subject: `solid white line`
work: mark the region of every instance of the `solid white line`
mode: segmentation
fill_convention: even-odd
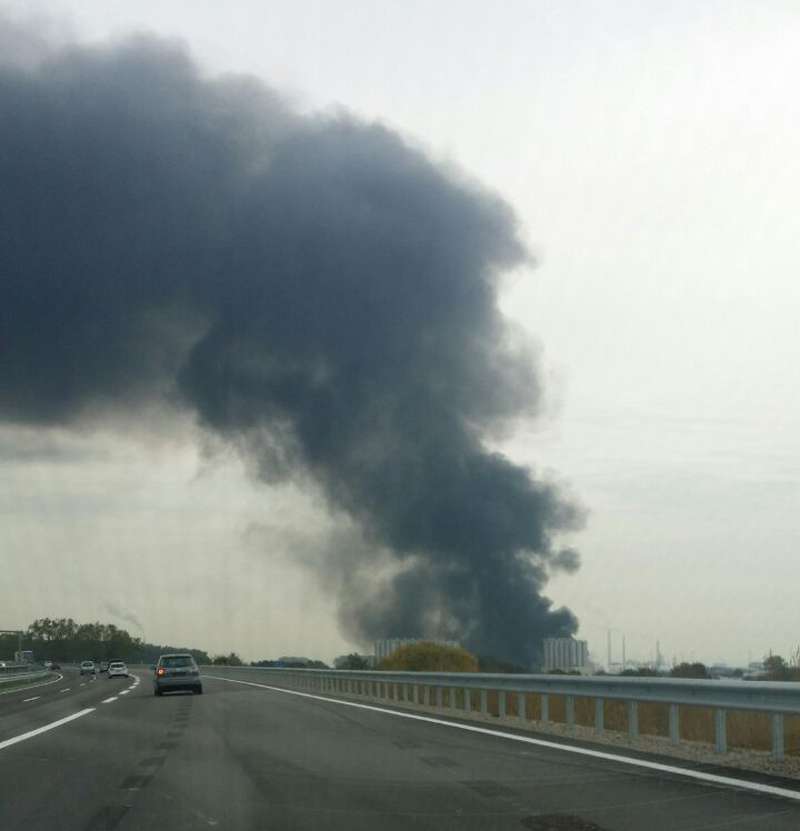
[[[49,681],[34,684],[26,685],[2,692],[0,692],[0,695],[7,695],[30,689],[32,689],[56,683],[64,678],[60,673],[57,678]]]
[[[88,708],[71,715],[22,734],[0,742],[0,750],[4,749],[18,743],[51,730],[93,712],[95,708]]]
[[[117,700],[117,696],[113,696],[104,700],[100,703],[105,704],[111,703]]]
[[[34,701],[39,699],[42,696],[33,696],[35,697],[28,698],[23,700],[23,703],[26,703]]]
[[[246,681],[205,674],[203,677],[251,686],[311,699],[372,711],[403,718],[435,724],[524,743],[555,750],[638,767],[663,773],[686,777],[709,783],[800,801],[800,791],[675,766],[647,760],[534,738],[513,733],[470,725],[422,715],[382,708],[377,706],[348,701]]]

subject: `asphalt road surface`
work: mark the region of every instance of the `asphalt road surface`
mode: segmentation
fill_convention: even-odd
[[[56,683],[0,695],[0,830],[101,831],[108,829],[349,829],[497,829],[575,831],[652,831],[800,829],[800,800],[729,787],[471,731],[332,701],[205,677],[205,695],[175,694],[154,698],[148,670],[134,670],[140,679],[80,679],[75,670],[64,670]]]

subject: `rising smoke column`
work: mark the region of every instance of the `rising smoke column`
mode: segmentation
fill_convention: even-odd
[[[541,636],[574,633],[578,622],[567,609],[554,610],[541,591],[553,570],[577,568],[577,555],[554,544],[559,533],[579,526],[582,513],[554,488],[485,446],[485,440],[520,415],[534,415],[541,395],[534,348],[498,312],[497,291],[501,272],[530,261],[508,205],[480,186],[436,165],[391,130],[344,115],[301,118],[273,91],[251,79],[204,79],[181,48],[149,37],[109,46],[71,49],[51,56],[36,68],[0,68],[0,287],[0,420],[36,425],[80,425],[85,419],[115,419],[142,405],[188,408],[203,426],[239,448],[264,480],[307,475],[322,490],[332,511],[350,517],[362,541],[358,559],[332,545],[322,568],[338,572],[340,622],[350,636],[362,640],[394,635],[454,636],[481,652],[528,663],[536,657]],[[369,581],[378,553],[393,563],[392,577]]]

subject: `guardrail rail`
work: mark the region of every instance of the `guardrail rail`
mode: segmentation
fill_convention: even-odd
[[[49,670],[25,664],[7,664],[4,666],[0,667],[0,685],[7,683],[23,680],[36,680],[45,677],[49,674]]]

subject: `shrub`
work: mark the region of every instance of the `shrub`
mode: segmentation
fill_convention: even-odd
[[[478,672],[478,662],[476,657],[461,647],[451,647],[423,641],[401,647],[381,661],[378,668],[382,670],[433,672]]]

